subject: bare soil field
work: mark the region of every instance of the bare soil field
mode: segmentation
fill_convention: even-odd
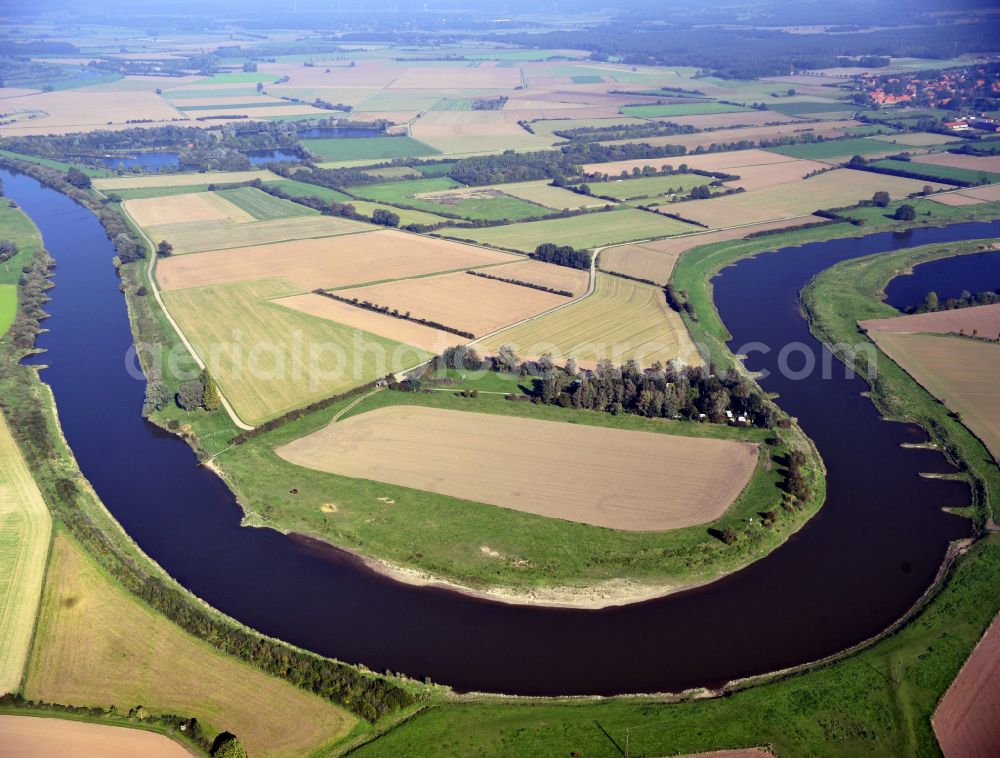
[[[994,338],[1000,335],[1000,303],[927,313],[905,315],[893,318],[864,320],[858,324],[867,330],[900,333],[925,333],[958,334],[962,332],[967,335],[971,335],[975,329],[982,338]]]
[[[703,361],[680,316],[666,305],[663,289],[599,273],[594,293],[558,311],[515,326],[481,342],[483,353],[494,354],[503,345],[511,345],[522,358],[551,354],[556,364],[562,364],[569,358],[574,358],[582,368],[592,368],[599,360],[608,359],[618,366],[632,357],[646,368],[658,360],[664,363],[675,356],[690,365],[701,365]]]
[[[307,239],[161,259],[157,263],[156,276],[163,290],[170,290],[281,276],[300,289],[333,288],[480,266],[493,263],[521,261],[523,257],[436,238],[425,237],[392,230],[386,230],[318,239]]]
[[[846,169],[837,169],[805,180],[717,198],[661,206],[662,210],[702,223],[711,228],[724,228],[732,226],[802,216],[817,210],[850,205],[864,199],[870,199],[875,191],[887,191],[894,200],[922,191],[926,184],[938,190],[946,185]]]
[[[541,313],[568,302],[565,297],[521,286],[475,276],[461,272],[436,276],[402,280],[358,288],[337,290],[339,296],[367,301],[406,313],[480,336],[490,333],[504,326]]]
[[[449,332],[360,308],[314,293],[309,293],[276,299],[271,302],[311,316],[419,348],[432,354],[439,355],[448,347],[466,343],[465,339]]]
[[[276,454],[295,464],[352,477],[395,484],[540,515],[627,531],[658,531],[708,523],[720,517],[745,487],[757,464],[758,453],[755,445],[725,440],[673,436],[424,407],[392,406],[353,416],[279,448]]]
[[[975,205],[983,203],[1000,201],[1000,183],[990,185],[964,188],[956,192],[950,192],[933,196],[929,199],[942,204],[953,206]]]
[[[367,232],[379,227],[339,217],[314,215],[239,223],[224,221],[199,221],[151,226],[145,229],[150,239],[156,242],[166,240],[173,245],[175,255],[204,252],[315,238],[323,238]]]
[[[356,725],[357,719],[341,708],[217,651],[206,643],[183,632],[178,626],[133,598],[104,574],[69,537],[59,531],[55,539],[24,695],[29,699],[105,708],[114,703],[123,713],[140,704],[152,713],[173,713],[196,717],[209,734],[226,730],[236,734],[251,756],[306,756],[321,750]],[[44,719],[53,729],[60,722]]]
[[[869,333],[880,349],[951,410],[960,413],[964,424],[980,438],[996,459],[1000,461],[1000,384],[995,380],[1000,372],[1000,345],[980,340],[951,336],[873,331]]]
[[[184,222],[209,221],[227,221],[233,223],[246,223],[255,221],[253,216],[213,192],[200,192],[152,198],[127,200],[123,206],[139,226],[147,227]]]
[[[0,758],[48,758],[59,755],[81,758],[132,758],[137,755],[152,758],[191,758],[191,754],[185,747],[163,735],[146,730],[44,717],[0,715]]]
[[[34,625],[41,595],[51,531],[51,521],[49,511],[20,451],[11,435],[4,417],[0,414],[0,694],[18,691],[29,652]],[[0,754],[3,741],[0,731]]]
[[[931,719],[941,750],[947,758],[992,758],[1000,752],[1000,616],[992,623],[941,700]]]
[[[996,173],[1000,173],[1000,156],[979,156],[945,153],[933,153],[914,157],[913,161],[941,166]]]
[[[562,290],[572,292],[574,296],[582,295],[587,289],[589,282],[589,272],[533,260],[528,260],[521,262],[492,267],[483,270],[484,273],[528,282],[553,289]]]
[[[168,187],[210,184],[223,184],[247,182],[259,179],[265,182],[283,180],[280,176],[266,170],[251,170],[236,172],[186,173],[174,174],[150,174],[135,176],[107,177],[93,179],[93,186],[102,191],[151,187]]]

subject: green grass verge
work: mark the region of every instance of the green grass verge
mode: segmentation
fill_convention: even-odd
[[[13,323],[16,314],[17,304],[17,286],[13,284],[0,284],[0,338],[2,338]]]
[[[994,535],[974,546],[957,564],[942,592],[906,627],[863,652],[809,672],[734,693],[728,697],[669,704],[655,698],[633,698],[561,700],[475,699],[471,702],[445,702],[428,709],[352,754],[363,758],[402,755],[468,756],[577,755],[614,758],[623,755],[627,735],[631,755],[674,755],[768,744],[780,756],[939,755],[939,750],[930,725],[930,715],[1000,606],[1000,536]]]
[[[405,136],[396,137],[373,137],[326,139],[310,139],[302,140],[302,144],[312,153],[326,161],[334,161],[364,159],[382,159],[416,157],[438,154],[439,151],[415,139]]]

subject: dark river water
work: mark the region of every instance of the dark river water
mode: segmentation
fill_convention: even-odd
[[[988,290],[995,291],[1000,290],[1000,252],[993,251],[928,262],[915,267],[913,273],[895,278],[886,288],[886,302],[899,310],[920,305],[929,291],[935,291],[941,300],[957,298],[965,289],[974,294]]]
[[[226,486],[198,463],[188,446],[141,420],[143,384],[127,375],[124,361],[132,338],[112,262],[114,252],[93,215],[64,196],[26,177],[0,172],[7,192],[36,221],[57,264],[47,332],[41,336],[43,379],[53,387],[63,428],[81,468],[107,506],[138,544],[192,592],[251,627],[326,655],[452,685],[458,689],[533,694],[614,693],[676,691],[767,671],[823,657],[877,633],[905,612],[931,583],[949,541],[968,534],[968,522],[941,512],[941,507],[968,502],[965,484],[918,478],[918,472],[947,470],[940,453],[899,447],[925,437],[913,426],[885,422],[860,393],[867,385],[835,369],[833,378],[792,381],[775,374],[763,382],[814,438],[829,468],[829,499],[818,516],[773,555],[711,586],[653,601],[598,611],[522,607],[478,600],[440,589],[410,587],[377,576],[341,550],[267,529],[240,528],[240,510]],[[795,341],[819,351],[798,311],[795,294],[812,275],[840,260],[908,245],[998,235],[1000,223],[918,230],[904,237],[885,234],[789,249],[730,267],[715,282],[721,315],[735,334],[735,347],[757,339],[774,349],[750,356],[750,368],[776,370],[779,347]]]

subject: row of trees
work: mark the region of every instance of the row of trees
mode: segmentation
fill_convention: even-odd
[[[936,291],[929,291],[920,305],[906,309],[906,313],[926,313],[1000,303],[1000,291],[985,290],[974,294],[967,290],[963,290],[957,298],[948,298],[942,301]]]

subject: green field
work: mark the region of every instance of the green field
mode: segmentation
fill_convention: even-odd
[[[940,181],[947,182],[951,179],[974,184],[978,183],[985,179],[992,183],[1000,181],[1000,173],[997,173],[924,163],[916,161],[905,161],[890,159],[886,159],[873,162],[873,166],[930,176]]]
[[[811,114],[850,113],[857,110],[857,105],[847,102],[808,102],[796,101],[781,103],[768,103],[768,109],[785,115],[796,116]]]
[[[604,182],[587,182],[594,195],[613,198],[622,201],[640,198],[656,198],[674,192],[681,194],[688,192],[694,187],[711,183],[715,179],[695,174],[679,174],[666,176],[642,177]]]
[[[426,177],[445,176],[454,166],[455,162],[441,162],[443,163],[427,164],[424,165],[418,164],[411,167]]]
[[[317,215],[317,211],[296,203],[272,196],[254,187],[242,187],[237,189],[218,191],[217,194],[251,215],[257,220],[261,221],[302,216],[312,216]]]
[[[301,141],[304,147],[324,161],[335,161],[365,159],[384,159],[429,156],[440,153],[439,151],[415,139],[405,136],[377,137],[322,139],[307,139]]]
[[[342,202],[349,202],[353,199],[348,195],[336,190],[305,182],[298,181],[293,179],[287,179],[272,183],[269,185],[283,191],[293,196],[316,197],[321,199]]]
[[[230,84],[255,83],[259,82],[268,83],[274,83],[279,77],[272,74],[253,72],[241,72],[219,73],[207,78],[196,81],[191,83],[192,86],[210,84]]]
[[[315,197],[325,200],[335,201],[352,205],[358,213],[370,217],[376,209],[385,209],[397,214],[400,218],[400,225],[405,226],[409,224],[435,225],[447,221],[446,218],[424,211],[399,208],[387,203],[380,203],[364,200],[359,200],[337,190],[294,180],[284,180],[271,185],[288,193],[293,196]]]
[[[690,103],[650,105],[624,106],[620,108],[620,112],[625,115],[643,118],[652,118],[672,116],[684,116],[736,112],[748,110],[744,107],[713,102],[704,102],[702,103]]]
[[[241,111],[249,109],[254,109],[280,107],[286,107],[290,104],[285,101],[277,101],[273,102],[262,102],[213,104],[197,105],[187,105],[180,107],[184,112],[210,110],[210,111],[231,110],[236,110]]]
[[[872,153],[887,153],[893,151],[893,146],[881,141],[863,138],[847,138],[849,139],[826,140],[820,142],[791,145],[768,149],[772,152],[796,158],[819,160]]]
[[[984,218],[995,216],[1000,208],[1000,203],[983,203],[972,206],[949,206],[932,200],[933,195],[926,198],[916,198],[890,202],[888,206],[881,208],[875,206],[856,208],[841,212],[844,217],[863,220],[866,227],[893,226],[901,223],[892,217],[898,207],[904,203],[914,207],[917,215],[916,223],[934,223],[944,219],[964,220],[974,218],[978,213]]]
[[[13,323],[16,314],[17,304],[17,286],[14,284],[0,284],[0,338],[2,338]]]
[[[697,227],[660,215],[635,209],[623,209],[607,212],[597,212],[571,217],[476,229],[443,229],[440,234],[450,237],[525,252],[533,252],[538,245],[550,242],[582,249],[657,237],[671,236],[696,231]]]
[[[548,215],[552,212],[549,208],[487,189],[467,188],[447,177],[430,178],[348,187],[347,191],[363,199],[404,206],[433,213],[447,213],[473,220],[514,220]],[[417,197],[418,194],[443,192],[454,189],[458,194],[443,199]],[[471,197],[462,197],[460,193],[470,193]]]

